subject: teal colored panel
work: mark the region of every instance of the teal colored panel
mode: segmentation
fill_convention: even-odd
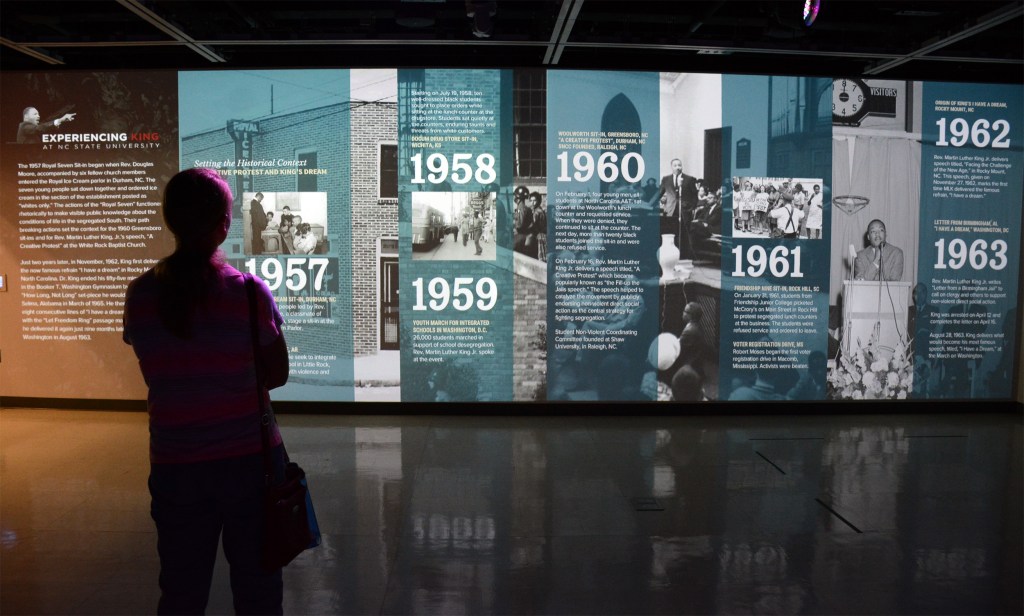
[[[655,393],[642,385],[648,367],[647,352],[658,336],[659,274],[657,251],[660,243],[657,210],[643,199],[643,181],[657,173],[660,153],[659,77],[657,73],[550,71],[548,77],[547,167],[548,171],[548,398],[559,400],[651,400]]]
[[[509,233],[511,178],[511,72],[496,70],[399,70],[399,227],[402,401],[507,401],[512,399],[513,275]]]
[[[829,95],[831,80],[809,78],[736,76],[724,75],[723,80],[723,126],[731,144],[749,148],[749,158],[729,156],[724,170],[723,217],[721,268],[721,331],[719,365],[719,398],[723,400],[819,400],[825,398],[826,364],[828,348],[828,268],[830,211],[827,196],[831,182],[831,122],[805,110],[816,109],[820,97]],[[812,209],[822,233],[808,233],[807,222]]]
[[[271,70],[263,71],[200,71],[179,73],[180,168],[209,167],[218,169],[232,187],[235,203],[233,224],[222,249],[234,267],[256,274],[267,282],[285,319],[284,334],[289,347],[290,377],[288,384],[274,392],[275,399],[306,401],[350,401],[354,399],[352,292],[352,240],[349,70]],[[306,240],[261,232],[251,213],[258,203],[276,225],[291,215],[297,229],[299,222],[311,225]],[[257,193],[263,194],[261,202],[254,199]]]
[[[923,88],[920,241],[914,319],[915,398],[1011,398],[1019,369],[1013,365],[1018,339],[1022,182],[1022,122],[1024,115],[1021,86],[948,83],[925,83]]]

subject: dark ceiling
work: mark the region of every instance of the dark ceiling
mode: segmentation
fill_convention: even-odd
[[[918,1],[822,0],[817,21],[809,28],[802,21],[803,0],[721,1],[585,0],[497,0],[491,37],[475,37],[466,4],[488,4],[463,0],[372,0],[359,2],[300,0],[84,0],[80,1],[6,0],[0,3],[0,68],[7,70],[69,69],[443,66],[452,67],[550,67],[831,76],[876,75],[883,78],[1014,83],[1024,82],[1024,1]]]

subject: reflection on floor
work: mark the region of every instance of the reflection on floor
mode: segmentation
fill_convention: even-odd
[[[285,416],[279,418],[291,453],[308,471],[324,539],[322,547],[305,553],[285,571],[285,611],[291,614],[455,614],[1022,613],[1022,433],[1019,415],[770,417],[508,418]],[[157,569],[154,529],[148,514],[146,415],[131,413],[7,409],[0,412],[0,614],[145,614],[155,610]],[[227,569],[220,560],[207,613],[231,613]]]

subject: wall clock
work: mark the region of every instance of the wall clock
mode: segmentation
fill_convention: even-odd
[[[851,78],[837,78],[833,80],[832,101],[832,116],[834,124],[858,126],[868,110],[871,95],[870,90],[861,79]]]

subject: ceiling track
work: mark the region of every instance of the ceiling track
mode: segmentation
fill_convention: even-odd
[[[584,0],[562,0],[559,16],[552,33],[552,40],[557,36],[557,43],[552,47],[550,44],[542,64],[551,65],[558,63],[575,23],[584,2]]]
[[[608,48],[674,51],[690,51],[711,50],[739,54],[746,53],[768,55],[824,56],[842,58],[865,59],[896,59],[905,58],[904,54],[891,54],[871,52],[855,52],[766,48],[737,47],[706,45],[649,44],[631,43],[576,42],[564,44],[568,48]],[[1000,64],[1024,64],[1024,59],[981,58],[957,56],[929,56],[925,57],[916,57],[911,59],[962,62],[978,62]]]
[[[51,64],[63,64],[62,61],[39,50],[50,48],[96,48],[185,46],[190,48],[194,45],[230,47],[333,46],[447,46],[456,47],[479,46],[520,47],[547,47],[553,57],[556,45],[541,41],[510,41],[492,40],[484,42],[475,40],[361,39],[257,40],[163,41],[99,41],[18,43],[0,38],[1,44]],[[565,48],[607,48],[668,51],[698,51],[712,49],[734,54],[751,54],[793,56],[819,56],[871,60],[899,60],[908,57],[902,54],[761,48],[689,45],[614,43],[565,42],[558,47]],[[1018,65],[1024,64],[1024,59],[928,55],[909,58],[911,60]]]
[[[207,46],[198,42],[176,26],[143,5],[140,0],[117,0],[117,2],[172,38],[188,47],[210,62],[219,63],[227,62],[224,58]]]
[[[14,42],[0,36],[0,44],[14,50],[51,65],[64,64],[62,60],[44,52],[33,49],[31,46]]]
[[[1024,5],[1015,3],[981,17],[977,23],[961,31],[945,37],[940,38],[926,44],[917,50],[898,58],[872,66],[865,71],[865,75],[876,75],[895,67],[917,59],[926,59],[927,54],[967,38],[1010,20],[1024,15]]]

